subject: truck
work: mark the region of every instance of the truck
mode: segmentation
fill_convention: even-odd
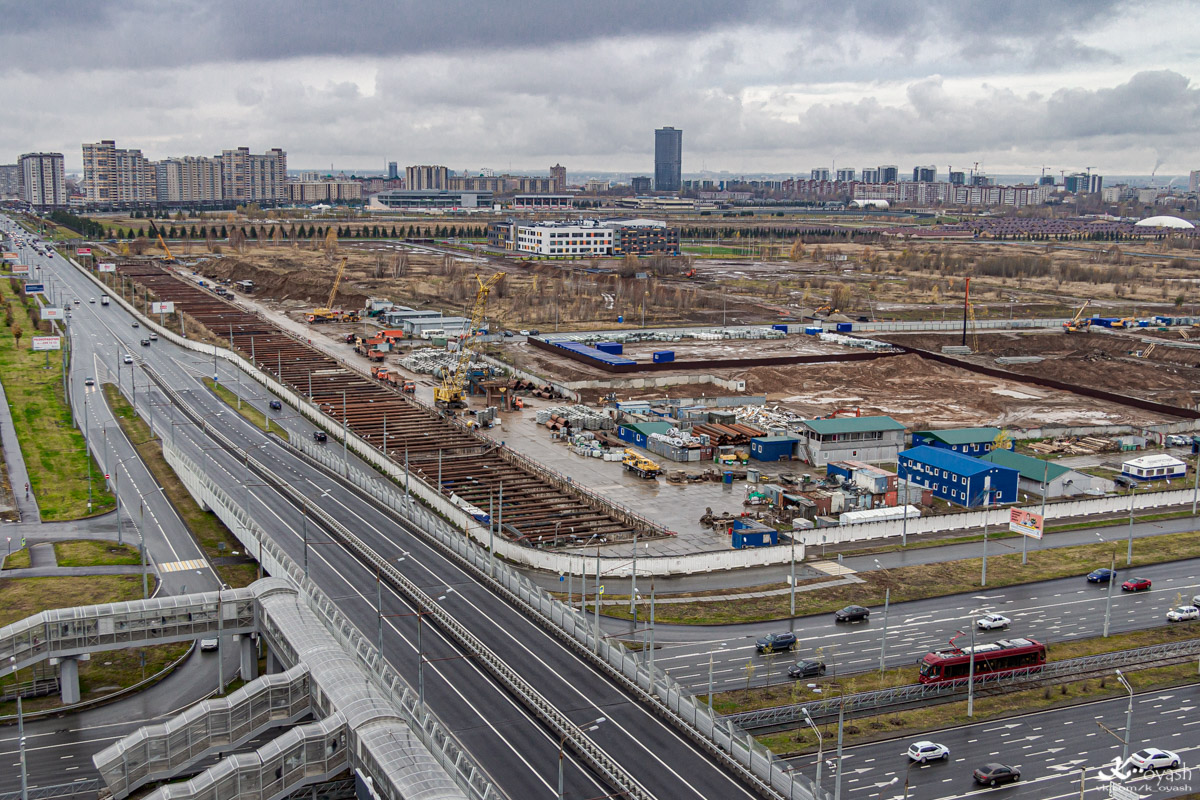
[[[100,296],[100,302],[102,306],[106,306],[110,304],[110,299],[108,295],[104,294]]]
[[[656,479],[662,472],[660,465],[650,459],[631,449],[625,449],[622,461],[624,468],[645,479]]]

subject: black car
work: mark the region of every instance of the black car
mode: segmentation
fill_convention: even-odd
[[[151,343],[149,339],[143,339],[139,341],[142,347],[148,347],[152,344]]]
[[[135,321],[132,323],[132,327],[135,328],[139,328],[140,326],[139,322]]]
[[[1115,579],[1116,571],[1108,568],[1099,568],[1087,574],[1086,579],[1089,583],[1108,583],[1111,579]]]
[[[835,612],[835,620],[838,622],[847,622],[865,620],[869,618],[870,612],[868,608],[856,605],[851,605]]]
[[[788,669],[788,677],[795,679],[810,677],[816,677],[825,674],[826,670],[826,665],[822,662],[811,660],[801,660]]]
[[[784,652],[791,651],[796,646],[797,640],[795,635],[790,632],[768,634],[756,641],[756,649],[758,653],[777,652]]]
[[[269,403],[269,408],[273,410],[280,410],[282,407],[281,401],[277,400],[270,400]]]
[[[327,434],[323,431],[313,431],[313,437],[316,442],[320,442],[322,443],[327,441]]]
[[[988,763],[974,770],[973,775],[976,783],[983,785],[994,786],[1001,783],[1019,781],[1021,774],[1019,768],[998,763]]]

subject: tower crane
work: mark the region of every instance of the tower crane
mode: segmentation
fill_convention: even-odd
[[[313,324],[328,322],[358,322],[360,318],[356,312],[344,312],[340,309],[336,309],[332,307],[342,278],[348,262],[348,257],[343,257],[336,274],[327,302],[325,306],[311,310],[307,316],[308,323]]]
[[[491,289],[507,275],[503,272],[497,272],[484,280],[476,273],[477,289],[475,302],[471,312],[469,325],[459,343],[458,357],[452,370],[445,371],[441,385],[434,388],[435,405],[450,409],[466,408],[466,404],[463,397],[470,357],[469,345],[475,332],[479,329],[482,323]]]

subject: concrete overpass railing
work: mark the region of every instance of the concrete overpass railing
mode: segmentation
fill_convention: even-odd
[[[286,672],[261,676],[225,697],[211,698],[189,708],[165,723],[143,727],[94,755],[92,759],[113,796],[119,800],[146,783],[169,780],[200,760],[222,750],[232,750],[272,727],[293,724],[311,712],[308,666],[301,662]]]

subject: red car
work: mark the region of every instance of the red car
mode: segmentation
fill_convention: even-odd
[[[1147,590],[1151,588],[1151,579],[1135,577],[1125,581],[1122,585],[1122,590],[1133,592]]]

